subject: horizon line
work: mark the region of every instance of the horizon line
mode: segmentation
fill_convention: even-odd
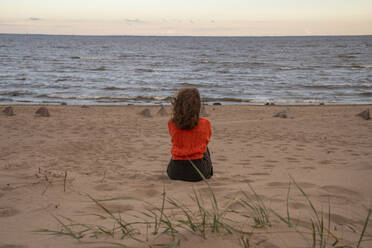
[[[107,37],[198,37],[209,38],[207,37],[214,38],[247,38],[251,37],[253,38],[276,37],[341,37],[362,36],[372,36],[372,32],[371,34],[329,34],[295,35],[239,35],[225,35],[227,36],[219,35],[146,35],[124,34],[54,34],[32,33],[1,33],[0,31],[0,35],[29,35],[52,36],[83,36],[90,37],[94,36]]]

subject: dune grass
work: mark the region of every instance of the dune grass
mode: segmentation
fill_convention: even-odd
[[[86,196],[105,214],[94,214],[102,220],[108,221],[105,225],[77,223],[68,218],[51,215],[60,226],[60,230],[41,229],[36,232],[59,236],[67,236],[79,242],[96,244],[103,243],[112,247],[180,247],[187,234],[195,235],[206,240],[210,234],[230,235],[242,248],[259,247],[270,238],[270,230],[274,225],[285,224],[287,229],[291,230],[305,240],[306,247],[319,248],[331,247],[336,248],[362,248],[365,241],[370,243],[372,237],[365,238],[367,228],[372,211],[369,209],[358,239],[351,243],[345,242],[332,231],[331,207],[329,202],[328,209],[328,214],[325,219],[322,212],[317,209],[308,195],[292,177],[288,187],[286,202],[286,216],[282,216],[272,209],[268,208],[262,199],[252,186],[248,184],[248,190],[241,190],[240,196],[233,199],[222,207],[209,183],[195,165],[190,161],[193,166],[200,174],[210,193],[209,199],[203,198],[203,195],[194,188],[191,197],[191,207],[168,195],[163,184],[163,191],[161,195],[161,206],[156,206],[144,200],[127,197],[122,197],[98,200],[91,196]],[[292,183],[303,197],[309,208],[311,214],[310,225],[299,224],[291,218],[289,204]],[[109,208],[105,207],[104,202],[117,200],[126,201],[131,200],[140,201],[149,206],[144,210],[123,216],[111,212]],[[239,210],[233,209],[234,202],[239,205]],[[165,237],[166,242],[158,241],[160,237]],[[262,239],[262,235],[268,238]]]

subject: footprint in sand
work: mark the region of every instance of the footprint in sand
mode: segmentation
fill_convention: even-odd
[[[241,179],[243,180],[239,180],[239,182],[248,183],[250,184],[256,182],[254,180],[248,179]]]
[[[3,217],[10,217],[15,215],[19,213],[19,211],[13,208],[9,207],[1,207],[0,205],[0,218]]]
[[[326,203],[329,203],[330,200],[333,204],[342,205],[346,205],[350,204],[350,198],[345,196],[337,195],[325,194],[321,194],[318,196],[321,200],[322,201]]]
[[[169,178],[168,177],[165,172],[165,174],[158,173],[160,174],[148,176],[145,179],[148,181],[153,181],[160,182],[158,181],[162,182],[164,180],[165,180],[164,182],[167,182]]]
[[[305,167],[301,167],[301,169],[309,170],[313,170],[316,168],[313,166],[303,166]]]
[[[274,160],[266,160],[263,162],[270,163],[277,163],[280,161]]]
[[[271,183],[267,183],[266,186],[273,187],[279,187],[288,188],[289,184],[289,182],[269,182]],[[311,188],[316,186],[315,184],[304,182],[295,182],[302,188]],[[290,187],[293,187],[293,183],[291,183],[292,186]]]
[[[156,196],[160,196],[161,194],[161,192],[157,190],[153,189],[149,189],[144,191],[145,195],[151,197]]]
[[[271,169],[277,167],[275,165],[271,164],[265,164],[264,163],[263,168],[267,169]]]
[[[269,241],[266,241],[262,244],[262,248],[280,248],[280,247],[274,244]],[[261,237],[263,238],[259,240],[265,240],[265,237]]]
[[[94,189],[98,191],[113,191],[117,189],[117,186],[116,185],[104,184],[100,184],[94,187]]]
[[[339,186],[333,185],[329,185],[327,186],[323,186],[320,188],[328,192],[330,196],[335,197],[339,196],[344,197],[346,196],[349,200],[349,202],[356,201],[363,199],[363,198],[360,193],[357,192],[350,189]]]
[[[346,217],[336,214],[331,214],[330,217],[332,222],[340,225],[351,224],[359,224],[361,225],[365,222],[361,220],[350,219]]]
[[[299,202],[290,202],[289,205],[290,208],[297,209],[304,209],[308,207],[307,205]]]
[[[264,156],[260,155],[254,155],[250,157],[254,158],[264,158]]]
[[[289,183],[281,182],[269,182],[271,183],[267,183],[266,186],[273,187],[288,187]]]
[[[134,206],[130,204],[118,204],[114,203],[108,204],[110,203],[106,203],[104,204],[103,204],[105,208],[111,212],[112,213],[123,213],[127,211],[133,210],[134,208]],[[102,210],[101,207],[97,206],[94,208]]]
[[[198,188],[197,191],[203,194],[207,194],[206,193],[208,194],[211,193],[211,189],[208,187],[203,187],[205,186]],[[230,188],[223,187],[213,187],[213,189],[212,189],[214,193],[226,191],[230,190],[228,189]]]
[[[27,248],[27,246],[12,244],[0,244],[0,248]]]
[[[215,160],[218,161],[222,161],[223,162],[229,160],[224,156],[219,156],[221,157],[216,157]]]
[[[291,163],[293,162],[296,163],[300,161],[296,158],[290,157],[285,157],[286,160]]]
[[[331,164],[334,162],[330,160],[323,160],[318,162],[320,163],[318,164],[325,165]]]
[[[255,172],[257,173],[252,173],[248,175],[259,176],[265,176],[270,175],[270,173],[264,172]]]
[[[359,170],[371,170],[372,168],[372,164],[371,166],[370,162],[363,162],[365,163],[361,163],[357,165],[354,169]]]

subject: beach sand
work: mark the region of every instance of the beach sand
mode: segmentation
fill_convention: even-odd
[[[59,221],[67,225],[73,223],[100,225],[112,230],[120,224],[114,223],[108,214],[87,196],[100,200],[121,197],[133,197],[141,200],[125,199],[100,202],[115,216],[126,221],[135,220],[143,211],[161,209],[163,186],[167,196],[198,212],[192,190],[198,192],[205,207],[212,211],[210,187],[204,182],[194,183],[168,180],[165,172],[170,156],[171,143],[167,128],[168,117],[158,114],[160,106],[47,106],[51,117],[36,117],[35,112],[41,106],[20,106],[14,105],[14,116],[6,116],[1,112],[6,106],[0,106],[0,248],[65,247],[110,247],[107,241],[143,247],[147,245],[126,238],[120,239],[122,235],[115,233],[113,239],[110,235],[90,233],[81,239],[95,244],[81,244],[68,235],[51,235],[45,232],[33,232],[44,229],[68,232]],[[271,222],[257,225],[241,214],[231,214],[236,227],[246,231],[252,247],[312,247],[312,229],[300,229],[301,223],[311,228],[311,219],[317,220],[313,210],[300,188],[305,192],[320,216],[324,215],[325,235],[329,246],[339,238],[339,244],[350,244],[355,247],[362,232],[368,211],[372,204],[372,120],[365,120],[355,115],[366,109],[372,109],[372,105],[314,106],[266,106],[232,105],[215,106],[209,105],[206,109],[213,131],[210,146],[215,175],[208,181],[216,197],[221,213],[227,209],[253,215],[238,203],[246,198],[242,191],[255,198],[250,186],[255,190],[266,207]],[[187,230],[180,228],[180,234],[176,235],[181,247],[243,247],[239,235],[208,231],[205,239]],[[153,225],[138,226],[142,238],[148,235],[149,243],[171,242],[171,238],[165,235],[155,238],[150,233],[155,229]],[[369,241],[362,242],[360,247],[372,247],[372,219],[363,237]],[[164,215],[170,218],[180,212],[166,201]],[[280,220],[269,208],[287,219],[287,204],[292,228]],[[273,114],[289,108],[289,118],[274,118]],[[151,118],[138,114],[146,108],[150,110]],[[295,224],[305,237],[294,229]],[[69,226],[73,232],[78,226]],[[172,224],[178,223],[176,216]],[[329,227],[328,216],[332,220]],[[168,115],[171,109],[167,106]]]

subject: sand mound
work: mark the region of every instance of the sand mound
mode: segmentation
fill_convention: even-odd
[[[273,115],[273,117],[286,118],[292,118],[290,113],[289,109],[285,109],[285,110],[280,111],[277,113]]]
[[[205,105],[202,105],[201,109],[200,114],[202,117],[208,117],[208,115],[206,111]]]
[[[168,114],[164,106],[162,104],[161,107],[157,114],[161,116],[168,116]]]
[[[45,107],[40,107],[35,113],[36,116],[41,117],[49,117],[50,115],[48,109]]]
[[[138,113],[138,114],[148,118],[151,118],[152,116],[150,110],[147,108],[142,111]]]
[[[15,209],[10,207],[0,207],[0,218],[3,217],[10,217],[15,215],[19,212]]]
[[[12,107],[9,106],[7,107],[3,110],[3,113],[7,116],[11,116],[15,115]]]
[[[359,116],[366,120],[370,120],[370,114],[369,109],[365,110],[360,113],[356,115]]]

